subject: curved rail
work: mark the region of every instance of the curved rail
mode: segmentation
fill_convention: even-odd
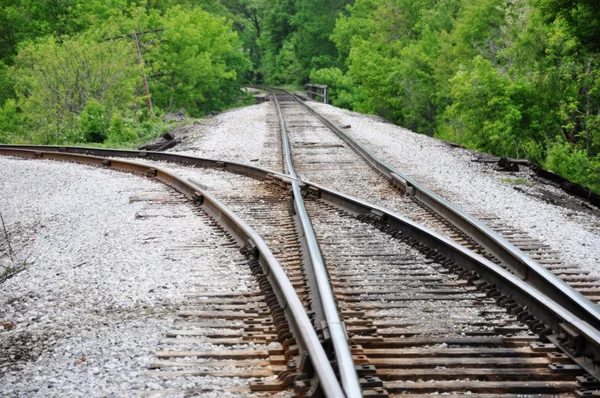
[[[253,251],[275,291],[281,306],[285,311],[288,322],[293,329],[300,345],[307,352],[313,367],[319,378],[320,386],[324,394],[328,397],[336,398],[344,396],[343,392],[332,367],[307,314],[284,270],[262,238],[253,229],[222,203],[209,194],[196,183],[189,183],[159,168],[130,162],[86,155],[68,153],[32,151],[28,150],[0,148],[0,155],[16,156],[28,158],[36,158],[54,160],[70,161],[113,169],[122,170],[143,174],[156,179],[180,192],[194,201],[205,209],[214,219],[227,228],[238,241]]]
[[[349,345],[348,338],[338,312],[336,302],[317,240],[305,206],[300,187],[293,165],[290,144],[285,123],[278,100],[274,92],[269,90],[273,96],[280,124],[286,171],[294,178],[291,180],[294,203],[309,254],[311,266],[318,292],[319,302],[325,318],[333,346],[343,389],[348,398],[362,397],[362,391]]]
[[[375,214],[381,221],[394,228],[405,231],[446,256],[473,270],[515,298],[543,321],[552,327],[553,334],[548,336],[555,344],[566,352],[577,363],[596,378],[600,380],[600,369],[595,365],[600,359],[600,336],[598,332],[600,325],[583,310],[573,311],[549,297],[503,269],[442,236],[411,221],[377,206],[309,182],[304,182],[304,190],[313,192],[325,200],[354,214]],[[0,155],[9,155],[25,157],[41,157],[59,160],[73,160],[74,155],[51,152],[44,153],[27,150],[21,150],[5,145],[0,147]],[[79,160],[86,158],[94,159],[84,163],[123,169],[125,163],[130,171],[154,173],[152,167],[101,158],[95,158],[82,156]],[[161,172],[168,184],[177,189],[178,183],[185,187],[185,183],[166,172]],[[291,183],[291,179],[276,173],[266,170],[258,178],[265,179],[272,175],[284,182]],[[243,174],[257,173],[257,169],[251,166],[239,165]],[[189,185],[187,191],[188,196],[194,197],[198,189],[189,190]],[[198,159],[199,164],[206,162],[215,162],[204,159]],[[35,148],[45,148],[39,145]]]
[[[22,149],[34,151],[48,151],[104,157],[111,157],[134,158],[144,159],[197,167],[215,168],[238,174],[247,175],[262,180],[275,177],[281,180],[286,180],[291,177],[286,174],[260,167],[236,162],[197,157],[172,153],[149,151],[114,149],[89,147],[71,146],[20,145],[0,144],[0,148],[11,149]]]
[[[405,229],[423,243],[430,244],[438,250],[444,250],[447,257],[455,259],[474,269],[501,290],[508,292],[544,322],[552,327],[553,334],[547,335],[557,346],[567,352],[572,359],[600,381],[600,367],[596,366],[600,359],[600,337],[597,332],[600,328],[600,323],[594,313],[590,313],[589,308],[578,306],[578,302],[569,298],[559,287],[565,283],[557,278],[553,278],[558,286],[554,285],[551,279],[546,280],[547,287],[544,292],[531,285],[531,280],[524,281],[490,262],[441,236],[434,238],[437,234],[385,209],[312,183],[304,180],[302,190],[315,192],[323,199],[356,214],[375,214],[392,226]],[[158,155],[169,155],[162,160],[169,162],[182,163],[202,167],[224,167],[225,171],[247,175],[260,179],[276,179],[290,184],[294,179],[287,175],[253,166],[172,154],[155,153]],[[112,150],[89,148],[0,145],[0,155],[8,155],[34,157],[36,152],[31,149],[57,151],[69,152],[73,150],[83,150],[89,153],[105,153],[109,156],[118,156],[117,152],[127,152],[132,157],[144,157],[150,159],[150,152]],[[57,159],[62,160],[67,153],[59,153]],[[148,166],[134,165],[147,170]],[[24,147],[31,150],[17,150]],[[51,152],[44,156],[50,158]],[[527,294],[519,293],[523,289]]]
[[[519,278],[557,301],[565,303],[565,307],[581,316],[586,313],[585,317],[600,325],[600,308],[551,272],[517,248],[503,237],[476,218],[465,212],[430,190],[394,168],[371,152],[367,148],[327,119],[287,91],[281,90],[290,95],[301,105],[322,122],[344,141],[370,165],[377,171],[389,178],[394,184],[403,188],[405,192],[416,197],[424,204],[471,237],[503,262]]]

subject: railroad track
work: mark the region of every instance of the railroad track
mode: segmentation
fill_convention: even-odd
[[[132,162],[92,156],[10,149],[0,149],[2,155],[37,158],[80,163],[131,173],[157,180],[175,189],[188,198],[198,215],[215,230],[210,237],[222,241],[219,248],[229,260],[215,265],[211,271],[215,275],[222,274],[224,285],[203,286],[200,282],[190,285],[185,308],[178,312],[174,327],[164,335],[154,361],[149,366],[148,376],[159,379],[178,379],[183,387],[140,391],[139,396],[200,395],[204,393],[242,394],[248,396],[288,396],[295,394],[311,396],[315,390],[328,396],[344,396],[326,355],[307,315],[305,307],[286,273],[260,235],[228,208],[197,185],[177,177],[159,168]],[[184,388],[198,377],[208,378],[214,388]]]
[[[286,350],[278,332],[273,334],[274,315],[288,309],[282,329],[302,343],[311,340],[297,336],[297,316],[279,299],[273,308],[251,302],[248,296],[220,298],[206,291],[197,293],[200,313],[212,307],[223,316],[230,308],[260,315],[263,328],[254,329],[251,323],[227,320],[223,329],[236,330],[237,337],[275,344],[271,359],[263,352],[260,359],[267,371],[279,374],[279,380],[254,384],[239,390],[280,389],[285,393],[310,394],[312,385],[329,396],[340,396],[342,388],[346,396],[388,396],[398,394],[454,393],[481,396],[568,396],[590,394],[597,387],[595,367],[600,339],[597,320],[590,308],[565,295],[564,287],[546,280],[547,296],[532,283],[527,283],[491,261],[466,249],[468,241],[462,246],[393,212],[307,181],[299,182],[293,167],[303,163],[296,158],[292,164],[293,145],[286,145],[289,128],[281,118],[282,146],[292,148],[285,151],[285,174],[233,163],[165,154],[64,147],[46,148],[60,152],[56,153],[3,148],[1,154],[73,160],[72,152],[162,160],[251,176],[235,182],[239,189],[215,193],[219,201],[203,190],[201,183],[189,183],[169,177],[164,182],[183,190],[202,207],[209,205],[206,215],[222,221],[216,226],[231,245],[245,252],[260,255],[237,259],[255,271],[257,260],[263,271],[276,268],[288,277],[288,299],[310,316],[312,336],[323,341],[325,349],[317,354],[331,360],[340,381],[322,369],[312,374],[307,358],[313,366],[324,365],[306,350]],[[179,327],[167,337],[185,342],[194,334],[194,327],[205,321],[191,318],[191,325]],[[270,292],[264,292],[264,278],[249,284],[259,297],[270,297]],[[118,161],[98,158],[91,163],[103,167],[117,167]],[[389,194],[408,203],[414,199],[399,196],[395,187],[388,184]],[[258,231],[262,236],[240,233],[240,224]],[[154,167],[136,165],[152,175],[163,175]],[[168,374],[171,364],[158,362],[156,368]],[[188,350],[178,354],[189,362],[194,355]],[[168,377],[190,376],[190,371],[180,371]],[[280,264],[264,266],[267,258]],[[181,389],[181,393],[191,394],[200,392]],[[211,337],[229,339],[221,333]],[[446,221],[450,232],[456,226]],[[264,241],[264,247],[256,244],[256,240]]]
[[[385,207],[438,231],[525,279],[530,267],[535,267],[542,275],[546,269],[580,293],[584,297],[596,304],[600,303],[600,279],[574,265],[566,265],[559,252],[532,238],[526,233],[508,225],[492,214],[477,213],[473,217],[465,213],[379,159],[333,123],[302,102],[299,98],[283,90],[276,90],[271,93],[276,96],[280,105],[281,113],[286,123],[291,145],[293,161],[297,171],[304,179],[323,185]]]

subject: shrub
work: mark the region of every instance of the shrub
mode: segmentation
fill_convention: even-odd
[[[23,47],[16,58],[14,71],[15,89],[20,105],[31,121],[29,128],[42,134],[43,140],[52,143],[69,141],[75,138],[81,138],[98,142],[105,138],[108,132],[108,121],[106,117],[114,109],[126,108],[131,105],[135,98],[135,88],[139,81],[139,74],[135,67],[135,58],[129,42],[125,41],[103,42],[98,43],[85,37],[76,37],[59,41],[54,38],[47,38]],[[77,137],[76,130],[84,134],[84,137]]]
[[[326,68],[313,71],[310,76],[311,83],[328,85],[328,96],[332,104],[336,106],[351,109],[356,99],[357,94],[356,90],[356,86],[352,78],[346,75],[338,68]]]
[[[18,110],[16,101],[13,99],[8,99],[0,109],[0,142],[5,143],[12,143],[17,137],[21,137],[23,133],[22,128],[23,118],[21,114]]]
[[[588,187],[593,190],[600,193],[600,158],[592,159],[588,158],[583,150],[571,149],[571,146],[563,141],[560,141],[551,145],[548,151],[545,167],[574,182]]]
[[[124,119],[121,114],[115,113],[111,119],[107,140],[108,144],[121,144],[127,142],[134,142],[138,140],[138,136],[136,133],[135,129],[131,126],[129,122]]]
[[[85,106],[78,119],[78,126],[86,142],[102,142],[107,138],[109,131],[109,125],[106,107],[100,103],[95,99],[90,99],[86,102]]]

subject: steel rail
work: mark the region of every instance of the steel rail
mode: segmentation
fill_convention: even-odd
[[[464,268],[471,270],[490,284],[498,291],[493,297],[504,297],[508,296],[552,329],[552,333],[545,336],[570,357],[575,362],[600,381],[600,324],[588,322],[575,314],[563,305],[500,266],[477,254],[437,232],[416,223],[387,209],[304,180],[304,190],[354,215],[371,215],[378,219],[378,223],[407,234],[413,238]]]
[[[274,92],[269,90],[273,97],[279,120],[286,170],[293,178],[291,182],[295,208],[300,221],[300,225],[310,258],[310,264],[318,292],[318,300],[324,315],[333,347],[343,389],[347,398],[358,398],[363,396],[346,332],[339,315],[335,298],[331,286],[324,261],[309,217],[303,199],[299,182],[293,166],[290,143],[285,123],[278,100]]]
[[[281,306],[285,311],[288,322],[295,332],[299,345],[307,352],[313,367],[319,378],[320,388],[327,397],[335,398],[345,396],[326,354],[298,296],[285,271],[262,238],[247,224],[226,206],[200,187],[198,183],[185,181],[162,169],[136,163],[93,156],[77,154],[56,152],[44,152],[18,149],[0,148],[0,155],[14,156],[64,161],[69,161],[142,174],[152,177],[173,188],[191,199],[209,213],[211,217],[229,230],[239,243],[250,248],[261,265],[265,274],[273,287]]]
[[[22,149],[36,151],[51,151],[105,157],[137,158],[155,161],[173,163],[195,167],[214,168],[219,169],[238,174],[247,175],[262,180],[276,177],[279,179],[287,179],[291,176],[282,173],[257,166],[240,163],[236,162],[197,157],[173,153],[160,152],[101,148],[91,147],[69,146],[22,145],[0,144],[0,148],[7,148]]]
[[[8,150],[13,149],[24,149],[32,151],[53,151],[63,153],[80,153],[100,156],[138,158],[152,160],[161,161],[198,167],[214,168],[233,173],[245,175],[261,180],[276,179],[290,184],[295,178],[289,175],[268,169],[246,164],[168,153],[144,151],[106,149],[101,148],[58,146],[0,144],[0,149]],[[563,281],[538,264],[545,271],[536,276],[539,267],[532,268],[529,273],[529,278],[521,279],[535,287],[554,300],[560,303],[567,309],[580,318],[600,329],[599,308],[573,289]]]
[[[595,378],[600,380],[600,369],[597,365],[600,361],[600,324],[583,309],[572,311],[566,304],[573,304],[560,298],[554,299],[493,263],[437,233],[417,224],[412,221],[383,208],[304,180],[303,190],[318,196],[323,200],[356,215],[367,214],[378,216],[380,222],[409,234],[462,266],[469,268],[512,297],[552,328],[553,334],[547,336],[552,342]],[[0,145],[0,155],[35,157],[36,151],[20,150],[13,146]],[[292,179],[278,173],[263,169],[265,174],[254,176],[260,179],[272,178],[290,184]],[[240,165],[241,170],[229,170],[230,172],[246,174],[257,173],[257,169],[252,166]],[[118,161],[101,158],[91,164],[104,165],[106,161],[114,162]],[[153,170],[147,166],[131,163],[132,168],[138,167],[142,170]],[[69,159],[63,154],[59,154],[57,160]],[[199,158],[200,164],[208,160]],[[44,157],[51,158],[51,152]],[[43,145],[35,148],[44,149]],[[57,147],[50,147],[51,151]]]
[[[354,138],[340,129],[332,122],[304,103],[294,95],[284,90],[279,89],[292,97],[352,148],[357,153],[373,168],[391,180],[394,184],[403,188],[406,193],[414,196],[428,207],[443,217],[484,247],[488,251],[502,261],[515,275],[559,302],[564,302],[565,307],[595,324],[600,325],[600,308],[562,280],[479,220],[394,168],[371,152]]]

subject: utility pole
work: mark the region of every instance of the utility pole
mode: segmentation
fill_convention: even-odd
[[[153,114],[153,107],[146,76],[145,72],[144,63],[141,50],[139,44],[138,35],[142,35],[164,31],[164,27],[156,29],[139,32],[134,31],[130,34],[106,38],[105,41],[120,39],[125,38],[131,36],[135,44],[136,48],[136,53],[138,62],[141,66],[143,87],[145,94],[146,98],[146,102],[148,110],[151,115]]]
[[[144,64],[138,41],[137,35],[135,31],[132,32],[132,37],[135,43],[138,62],[141,66],[142,74],[142,79],[144,90],[146,97],[146,102],[149,113],[151,116],[153,113],[152,101],[151,99],[145,72]]]

